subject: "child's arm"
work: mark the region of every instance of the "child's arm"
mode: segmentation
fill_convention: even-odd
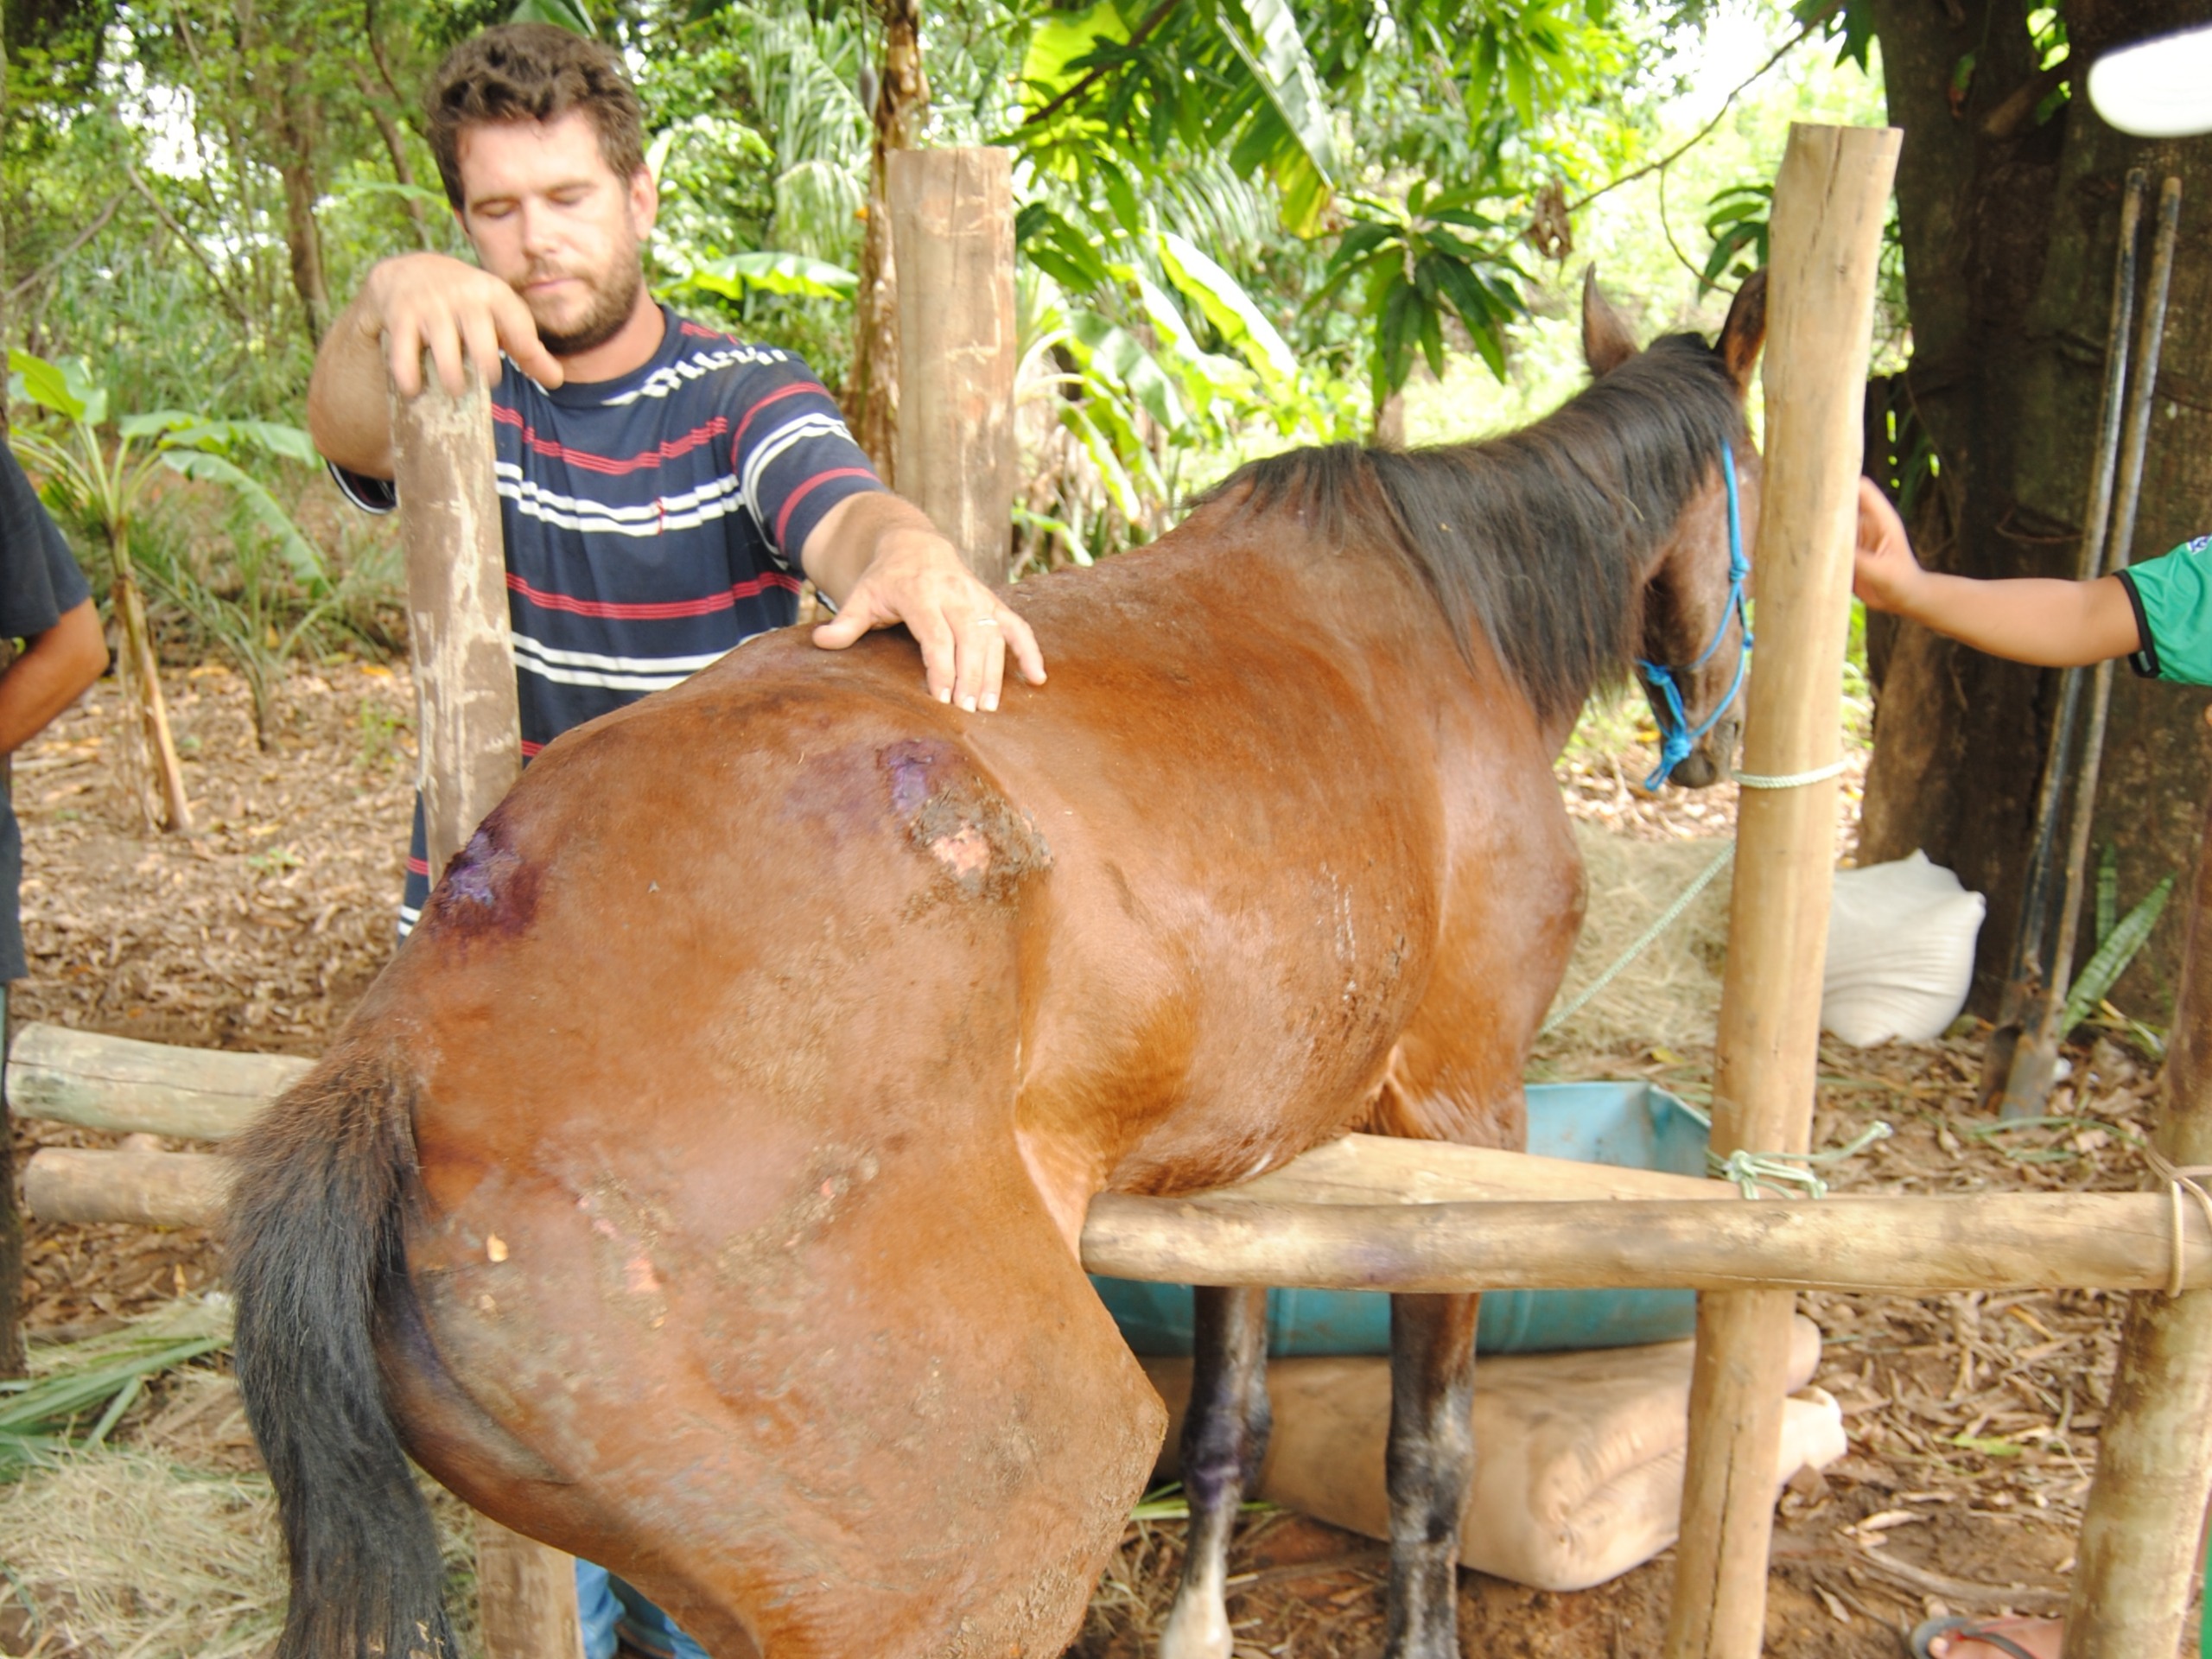
[[[2112,575],[2087,582],[2045,579],[1979,580],[1928,572],[1918,564],[1896,510],[1871,480],[1860,480],[1853,591],[1870,608],[1899,614],[1948,637],[1997,657],[2043,666],[2071,667],[2127,655],[2142,646],[2134,610],[2120,582]]]

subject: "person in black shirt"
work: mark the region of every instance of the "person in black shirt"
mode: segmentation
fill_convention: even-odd
[[[0,677],[0,755],[10,755],[32,739],[98,679],[109,663],[104,632],[84,575],[11,451],[0,444],[0,639],[24,640],[24,650]],[[22,852],[20,830],[11,807],[0,798],[0,988],[27,974],[19,912]]]

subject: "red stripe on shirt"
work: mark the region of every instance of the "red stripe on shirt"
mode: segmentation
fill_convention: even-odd
[[[411,874],[417,874],[428,877],[430,873],[427,859],[419,859],[410,855],[406,861],[407,870]]]
[[[522,756],[525,760],[536,758],[546,747],[545,743],[524,739],[520,741],[520,749]]]
[[[791,384],[766,396],[750,408],[739,423],[733,442],[733,463],[741,463],[746,433],[754,417],[763,410],[781,400],[795,395],[815,394],[828,399],[827,390],[817,383],[803,381]]]
[[[767,572],[734,585],[727,591],[681,601],[627,602],[592,600],[539,589],[512,572],[506,577],[508,589],[539,608],[597,619],[634,620],[672,620],[702,615],[733,608],[738,600],[753,597],[773,587],[797,593],[801,584],[798,578],[780,572]]]
[[[804,497],[820,485],[843,478],[855,477],[874,480],[876,475],[868,467],[845,467],[826,471],[810,477],[794,489],[786,500],[778,518],[775,528],[775,541],[778,547],[784,550],[787,557],[797,557],[798,550],[788,549],[785,541],[785,531],[791,512]]]
[[[728,419],[720,414],[681,437],[627,459],[602,456],[570,448],[539,436],[534,429],[524,423],[519,412],[494,405],[494,420],[519,428],[523,443],[537,454],[556,458],[587,471],[617,476],[658,466],[683,455],[728,431]]]

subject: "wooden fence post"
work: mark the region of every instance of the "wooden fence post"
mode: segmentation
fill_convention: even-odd
[[[926,512],[983,581],[998,585],[1007,580],[1017,468],[1013,407],[1018,356],[1014,300],[1011,151],[995,148],[889,151],[885,160],[897,283],[899,403],[893,474],[900,493]]]
[[[419,765],[433,880],[514,782],[520,771],[519,724],[488,395],[474,378],[460,400],[443,393],[426,364],[429,389],[412,401],[392,396],[392,420],[400,528],[406,557],[410,637],[418,704]],[[482,1639],[488,1659],[580,1659],[582,1645],[572,1558],[478,1517],[477,1548]]]
[[[1794,125],[1776,186],[1770,237],[1768,340],[1764,373],[1767,442],[1755,584],[1759,644],[1750,671],[1745,770],[1773,777],[1816,770],[1836,760],[1872,296],[1882,226],[1900,140],[1897,130]],[[1745,791],[1740,802],[1729,947],[1719,1027],[1712,1143],[1715,1153],[1805,1151],[1816,1078],[1820,995],[1834,861],[1837,783],[1832,779],[1788,789]],[[1751,1659],[1760,1652],[1792,1294],[1762,1289],[1700,1295],[1681,1539],[1665,1650],[1668,1659]]]
[[[2097,1469],[2084,1512],[2066,1624],[2066,1659],[2130,1659],[2174,1655],[2180,1639],[2212,1477],[2212,1290],[2193,1289],[2174,1296],[2161,1291],[2137,1292],[2131,1297],[2111,1398],[2100,1435]],[[2212,1166],[2212,861],[2201,849],[2176,1014],[2165,1066],[2166,1109],[2152,1143],[2175,1167]],[[2172,1216],[2179,1226],[2196,1211],[2177,1197]]]
[[[23,1281],[23,1213],[17,1195],[17,1176],[12,1150],[12,1115],[4,1081],[0,1076],[0,1379],[23,1376],[27,1367],[22,1319],[22,1294]],[[4,1059],[10,1034],[8,1028],[6,983],[0,982],[0,1059]],[[0,756],[0,801],[12,802],[12,756]],[[15,653],[12,641],[0,640],[0,676],[11,667]],[[6,442],[5,416],[0,416],[0,442]]]

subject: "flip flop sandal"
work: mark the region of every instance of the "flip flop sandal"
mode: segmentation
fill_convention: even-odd
[[[2035,1659],[2032,1655],[2003,1634],[1983,1627],[1975,1620],[1960,1617],[1949,1617],[1929,1620],[1915,1629],[1909,1638],[1909,1649],[1914,1659],[1933,1659],[1929,1643],[1937,1637],[1975,1641],[1995,1649],[2014,1659]]]

